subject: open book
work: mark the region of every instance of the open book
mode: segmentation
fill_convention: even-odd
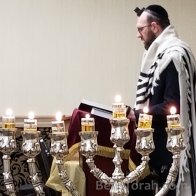
[[[92,101],[86,100],[88,99],[83,99],[79,106],[79,109],[85,111],[86,111],[94,115],[105,118],[110,119],[112,118],[112,107],[106,105],[100,104]]]
[[[91,101],[87,100],[88,99],[83,99],[81,103],[80,104],[78,109],[85,111],[97,116],[109,119],[113,118],[112,117],[112,106],[109,106],[101,104]],[[131,109],[129,106],[125,106],[127,107],[127,113],[126,111],[127,115],[128,115]]]

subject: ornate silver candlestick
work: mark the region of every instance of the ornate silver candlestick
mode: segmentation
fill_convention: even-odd
[[[135,131],[137,138],[136,143],[136,147],[135,147],[138,153],[140,153],[142,156],[141,160],[142,160],[141,164],[137,167],[136,168],[135,170],[131,172],[125,177],[124,182],[125,183],[127,184],[134,181],[138,179],[142,176],[144,170],[148,165],[149,159],[150,161],[149,155],[155,148],[153,140],[153,130],[152,128],[148,128],[144,129],[139,128],[135,130]]]
[[[62,132],[55,132],[51,133],[51,145],[50,152],[56,159],[55,161],[57,165],[59,174],[60,177],[65,186],[66,189],[70,191],[70,193],[74,196],[79,196],[79,194],[75,186],[69,178],[64,167],[64,158],[69,152],[67,143],[67,139],[68,133],[64,131]]]
[[[36,166],[36,162],[35,158],[41,151],[39,141],[39,136],[40,132],[35,130],[36,131],[32,130],[33,131],[22,131],[23,142],[22,145],[22,150],[25,156],[29,157],[28,158],[27,162],[28,164],[30,175],[31,181],[36,193],[37,193],[38,196],[44,196],[45,194],[45,192],[43,190],[43,185],[40,179],[39,178]]]
[[[183,136],[184,128],[182,127],[178,127],[176,128],[168,128],[166,129],[168,136],[167,144],[167,148],[173,155],[173,162],[168,175],[166,181],[163,186],[156,195],[157,196],[162,196],[166,194],[175,183],[178,174],[180,162],[180,152],[185,148],[184,143]]]
[[[3,171],[4,181],[7,192],[8,195],[15,196],[16,194],[16,193],[10,168],[10,160],[11,160],[10,156],[12,152],[16,149],[16,144],[15,135],[16,129],[14,128],[10,128],[12,129],[0,129],[0,150],[3,154],[3,165],[4,173]]]
[[[86,157],[86,162],[90,168],[90,172],[98,179],[102,182],[108,185],[111,185],[110,194],[112,196],[126,196],[130,193],[127,187],[127,184],[139,178],[148,164],[149,159],[149,155],[154,149],[154,145],[152,135],[153,129],[146,129],[136,130],[137,139],[136,146],[137,151],[142,155],[142,161],[140,165],[132,172],[125,177],[124,173],[122,172],[121,165],[122,161],[120,153],[124,150],[123,145],[128,142],[130,138],[129,136],[129,132],[128,128],[129,120],[125,118],[126,119],[114,119],[110,120],[111,126],[112,126],[110,139],[114,144],[115,155],[113,161],[115,168],[111,178],[109,177],[103,172],[98,168],[96,166],[93,159],[97,152],[97,136],[98,132],[94,131],[83,131],[79,133],[81,138],[81,142],[80,151],[82,155]]]

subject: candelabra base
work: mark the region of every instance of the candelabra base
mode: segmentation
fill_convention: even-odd
[[[115,181],[112,186],[110,190],[110,196],[127,196],[129,195],[129,191],[127,185],[126,187],[126,183],[125,185],[122,180],[120,181]]]

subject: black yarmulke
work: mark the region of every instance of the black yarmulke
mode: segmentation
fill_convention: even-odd
[[[162,6],[158,5],[151,5],[147,7],[146,6],[145,10],[149,10],[152,14],[161,19],[166,20],[168,19],[168,13],[167,12]]]

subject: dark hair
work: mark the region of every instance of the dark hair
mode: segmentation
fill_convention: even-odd
[[[161,6],[159,5],[149,5],[148,7],[140,9],[137,6],[134,11],[136,12],[137,16],[140,16],[144,11],[149,13],[148,19],[150,22],[155,21],[156,21],[163,27],[161,28],[166,28],[169,24],[170,26],[170,22],[169,20],[167,11]]]

